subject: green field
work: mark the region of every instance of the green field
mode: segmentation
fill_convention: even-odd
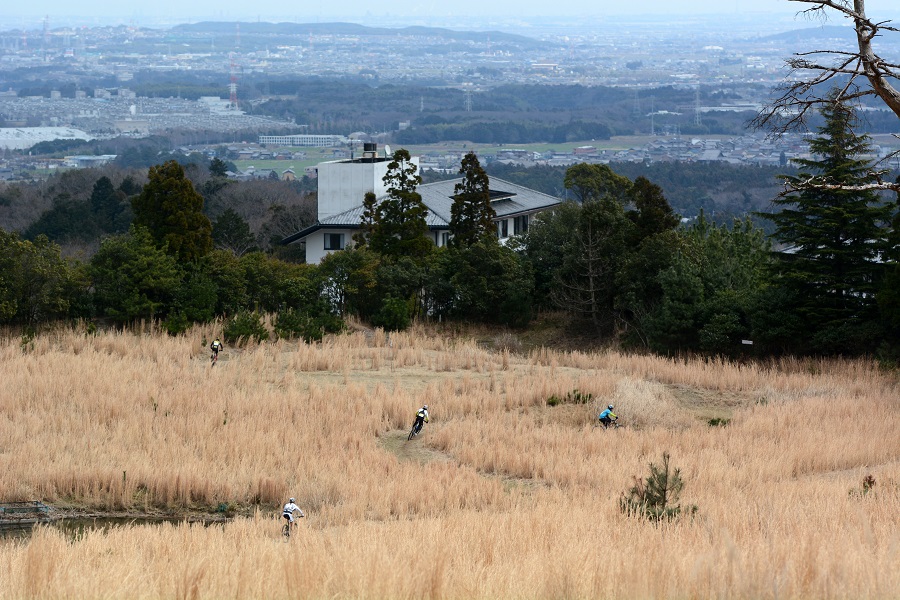
[[[570,153],[575,148],[587,145],[595,146],[599,150],[623,150],[644,145],[654,138],[653,136],[618,136],[608,140],[591,140],[553,144],[549,143],[514,144],[501,145],[489,144],[479,144],[468,142],[446,142],[424,145],[412,145],[405,148],[413,155],[443,154],[447,152],[463,150],[475,150],[480,156],[495,155],[499,152],[512,149],[523,149],[541,153],[551,151]],[[302,176],[304,168],[332,159],[331,148],[297,148],[292,150],[306,151],[308,157],[304,160],[235,160],[235,165],[242,170],[246,170],[249,166],[253,166],[258,170],[273,169],[279,173],[291,167],[298,176]],[[399,149],[398,145],[392,145],[393,149]],[[717,136],[704,136],[708,138]]]

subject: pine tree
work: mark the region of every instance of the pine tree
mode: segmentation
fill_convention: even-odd
[[[146,228],[158,245],[167,247],[167,251],[182,260],[194,260],[203,256],[212,249],[211,222],[202,212],[203,198],[194,188],[190,180],[186,178],[184,170],[180,164],[174,160],[149,168],[148,181],[139,195],[132,200],[134,215],[134,224]]]
[[[102,176],[95,182],[90,199],[91,212],[96,220],[96,223],[103,232],[113,232],[115,228],[116,219],[122,210],[121,202],[122,198],[117,193],[108,177]]]
[[[670,520],[678,516],[682,511],[681,505],[677,504],[681,492],[684,486],[684,482],[681,476],[680,469],[671,467],[669,461],[670,457],[669,453],[663,453],[661,467],[651,462],[649,466],[650,474],[645,480],[635,479],[635,483],[629,491],[620,498],[620,510],[629,515],[639,515],[655,521]],[[689,505],[688,512],[692,514],[696,512],[697,506]]]
[[[462,248],[470,247],[480,240],[492,241],[497,239],[495,231],[494,219],[496,214],[490,203],[490,192],[488,175],[481,166],[475,152],[468,152],[463,159],[458,173],[463,176],[463,180],[454,187],[454,199],[451,209],[450,231],[451,237],[449,244],[453,247]]]
[[[417,167],[411,160],[409,152],[403,148],[395,151],[383,180],[387,188],[387,196],[378,203],[374,229],[369,241],[370,247],[379,254],[393,256],[423,257],[429,253],[433,245],[428,236],[428,226],[426,220],[427,210],[416,188],[421,182],[421,177],[416,173]]]
[[[874,182],[872,164],[863,156],[870,152],[869,137],[855,134],[853,129],[857,121],[853,108],[840,102],[833,102],[821,110],[825,120],[817,136],[808,143],[813,158],[795,160],[802,170],[797,175],[783,177],[795,191],[773,201],[783,209],[779,212],[761,214],[776,225],[774,236],[785,248],[779,256],[778,281],[796,300],[795,311],[811,341],[808,350],[830,353],[862,350],[853,343],[864,343],[871,333],[867,328],[878,314],[874,299],[883,267],[878,261],[885,247],[885,225],[890,218],[891,208],[872,191],[858,188]]]
[[[378,223],[378,213],[377,198],[374,192],[365,192],[363,203],[363,212],[360,225],[360,230],[353,235],[353,240],[357,247],[362,247],[366,246]]]

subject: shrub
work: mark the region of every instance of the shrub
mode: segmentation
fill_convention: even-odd
[[[679,516],[682,511],[681,505],[677,504],[679,496],[684,486],[684,482],[680,474],[680,469],[670,467],[668,452],[662,454],[662,465],[658,466],[651,462],[649,465],[650,475],[643,481],[636,477],[634,484],[627,494],[623,494],[620,499],[620,508],[627,516],[641,516],[654,521],[671,520]],[[690,505],[685,510],[692,515],[697,512],[697,506]]]
[[[262,323],[262,319],[260,314],[256,312],[242,311],[237,314],[223,329],[223,335],[226,341],[233,344],[242,339],[252,339],[256,341],[266,341],[269,337],[269,332]]]
[[[332,314],[324,313],[316,316],[300,310],[290,309],[279,312],[274,323],[274,328],[277,335],[282,338],[290,339],[301,337],[307,342],[318,341],[327,333],[337,333],[343,330],[344,326],[343,320]]]
[[[546,402],[548,406],[556,406],[561,403],[576,404],[589,404],[593,399],[593,395],[590,393],[582,392],[577,389],[574,389],[561,398],[555,395],[551,395]]]
[[[850,490],[850,496],[863,497],[869,494],[873,489],[876,484],[876,479],[870,474],[868,474],[863,478],[860,490],[855,488]]]
[[[411,322],[411,308],[409,302],[401,299],[388,296],[384,298],[380,309],[371,319],[373,325],[389,331],[400,331],[408,328]]]
[[[514,334],[510,332],[504,332],[495,336],[492,342],[495,349],[499,351],[504,351],[504,350],[515,353],[522,353],[523,345],[520,339]]]

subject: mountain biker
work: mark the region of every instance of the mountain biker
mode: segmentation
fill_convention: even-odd
[[[212,353],[211,359],[216,360],[219,352],[223,348],[222,344],[219,339],[220,338],[215,338],[213,342],[211,343],[210,348],[213,354]]]
[[[417,411],[413,427],[417,435],[421,431],[423,424],[429,422],[428,405],[426,404]]]
[[[294,511],[298,512],[300,517],[305,517],[305,515],[301,509],[295,504],[295,498],[289,498],[289,502],[284,505],[282,513],[282,517],[287,520],[290,525],[294,525]]]
[[[611,425],[613,421],[616,421],[618,417],[612,412],[615,407],[611,404],[602,412],[601,412],[598,418],[603,427],[606,428]]]

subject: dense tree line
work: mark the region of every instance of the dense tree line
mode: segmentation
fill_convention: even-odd
[[[896,361],[899,355],[900,212],[896,198],[886,199],[865,189],[870,175],[867,137],[854,134],[855,114],[839,102],[823,111],[824,124],[809,144],[813,155],[786,178],[826,177],[835,187],[800,190],[777,198],[771,211],[759,216],[772,222],[772,238],[747,218],[717,224],[703,214],[685,227],[660,186],[641,174],[632,179],[606,165],[579,164],[564,171],[562,183],[570,199],[534,219],[524,235],[501,245],[496,235],[489,198],[489,176],[473,153],[462,160],[451,213],[450,244],[438,248],[432,243],[418,186],[422,179],[405,149],[395,152],[385,177],[387,197],[365,196],[359,232],[349,248],[329,254],[320,265],[297,264],[255,249],[246,222],[235,211],[224,210],[212,221],[203,215],[204,189],[212,199],[226,186],[219,163],[192,181],[189,169],[172,160],[152,169],[137,192],[127,197],[132,219],[127,231],[110,233],[87,263],[63,259],[59,247],[42,234],[26,240],[5,232],[0,239],[0,322],[30,325],[57,318],[102,317],[125,323],[144,318],[160,318],[173,333],[223,314],[229,320],[226,335],[266,337],[259,314],[274,312],[276,332],[312,339],[341,328],[342,319],[352,314],[386,329],[402,329],[416,319],[461,320],[525,327],[536,309],[561,309],[594,338],[662,353],[698,352],[730,356],[745,354],[875,354]],[[99,225],[121,226],[124,212],[121,185],[98,179],[83,207]]]
[[[819,175],[832,187],[810,188],[776,198],[773,211],[759,215],[775,224],[772,241],[748,219],[717,225],[703,215],[688,227],[678,227],[658,186],[639,177],[632,183],[601,167],[583,165],[567,169],[564,184],[576,200],[538,218],[521,243],[535,270],[535,301],[544,306],[559,306],[593,324],[599,334],[656,351],[672,353],[690,351],[735,355],[742,351],[742,340],[753,340],[753,353],[847,354],[876,353],[895,361],[900,351],[897,334],[898,204],[866,189],[873,177],[868,159],[868,139],[854,132],[855,116],[851,108],[836,102],[823,110],[823,125],[809,147],[815,158],[799,161],[800,172],[784,177],[795,182]]]
[[[497,144],[495,143],[518,144],[538,142],[561,143],[588,139],[595,140],[609,139],[613,133],[612,129],[605,123],[581,121],[573,121],[561,124],[539,122],[509,121],[473,121],[465,122],[416,126],[393,134],[396,142],[402,144],[428,144],[447,141],[464,140],[476,143]]]
[[[661,187],[674,210],[684,217],[693,218],[703,211],[707,219],[719,223],[730,223],[733,218],[742,218],[746,215],[767,210],[772,200],[783,188],[777,176],[796,173],[796,167],[789,165],[784,167],[737,165],[720,162],[655,162],[649,163],[610,163],[614,171],[632,180],[643,176]],[[496,162],[491,162],[485,168],[489,175],[560,197],[572,197],[564,184],[567,168],[548,166],[525,167]],[[754,218],[758,225],[764,225],[760,219]]]

